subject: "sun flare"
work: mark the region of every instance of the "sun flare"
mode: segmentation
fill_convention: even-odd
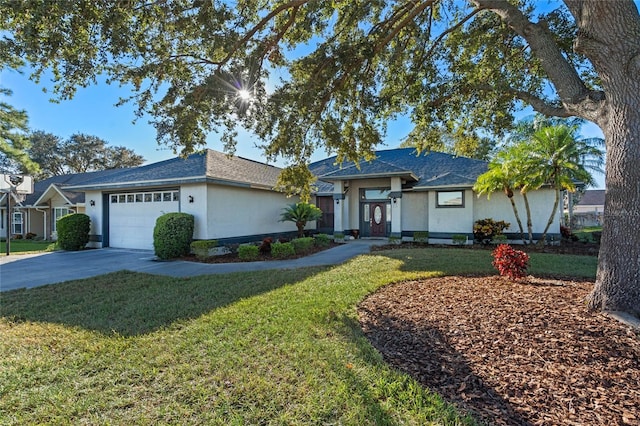
[[[241,100],[246,101],[250,99],[251,98],[251,94],[248,90],[244,89],[240,89],[239,91],[238,89],[238,96]]]

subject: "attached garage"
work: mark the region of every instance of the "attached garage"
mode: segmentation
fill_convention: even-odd
[[[128,248],[153,250],[153,232],[157,218],[166,213],[179,212],[179,190],[154,190],[153,192],[121,193],[108,194],[108,218],[108,246],[116,248]]]

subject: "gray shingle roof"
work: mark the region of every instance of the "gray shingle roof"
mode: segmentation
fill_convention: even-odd
[[[579,202],[578,205],[583,205],[587,206],[596,205],[600,205],[604,206],[605,200],[605,190],[586,190]]]
[[[210,182],[225,184],[269,189],[274,186],[281,169],[262,163],[236,156],[230,157],[223,153],[209,149],[183,158],[179,157],[147,165],[125,170],[111,175],[85,181],[71,188],[81,190],[136,187],[166,185],[175,185],[183,183]]]
[[[381,160],[363,162],[357,165],[351,164],[334,170],[322,175],[322,179],[327,181],[349,179],[361,179],[365,177],[393,176],[402,176],[414,181],[417,180],[416,176],[409,170],[389,163]]]
[[[478,176],[486,171],[488,167],[488,163],[484,161],[437,152],[430,152],[418,154],[414,148],[401,148],[377,151],[375,159],[369,162],[361,162],[359,172],[351,161],[340,165],[334,165],[337,157],[333,157],[310,164],[310,169],[321,180],[326,176],[328,180],[333,180],[338,177],[353,179],[360,179],[369,178],[374,170],[376,175],[393,174],[397,175],[399,171],[412,174],[416,179],[412,182],[409,178],[403,188],[426,189],[445,187],[471,187],[475,182]]]
[[[50,177],[50,178],[34,182],[34,193],[27,195],[23,205],[33,205],[44,193],[52,185],[57,186],[72,203],[84,203],[84,193],[66,190],[66,188],[72,185],[76,185],[89,180],[107,176],[114,174],[119,173],[124,169],[112,169],[92,172],[70,174]]]

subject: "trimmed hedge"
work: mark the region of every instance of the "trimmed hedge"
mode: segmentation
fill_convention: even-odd
[[[159,217],[156,221],[153,233],[155,254],[161,259],[169,259],[178,257],[189,254],[194,230],[194,216],[186,213],[168,213]]]
[[[255,245],[240,245],[238,248],[238,255],[239,259],[246,261],[251,261],[257,259],[259,254],[259,247]]]
[[[90,223],[90,218],[88,215],[81,213],[72,213],[59,218],[56,223],[57,234],[58,238],[57,243],[61,249],[69,251],[75,251],[82,250],[89,241]]]
[[[276,242],[271,245],[271,253],[272,257],[276,258],[281,259],[287,258],[295,255],[295,250],[293,244],[289,242],[285,243]]]
[[[309,252],[313,249],[314,245],[314,239],[311,237],[305,237],[301,238],[292,239],[291,243],[293,247],[296,254],[304,254]]]
[[[315,245],[319,247],[328,247],[332,241],[332,237],[326,234],[316,234],[314,237]]]

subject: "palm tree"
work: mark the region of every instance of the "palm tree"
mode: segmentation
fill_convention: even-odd
[[[298,237],[304,237],[304,229],[308,221],[314,221],[320,219],[322,216],[322,212],[316,205],[303,202],[292,204],[283,209],[284,210],[281,214],[280,222],[290,221],[295,223],[298,230]]]
[[[548,230],[553,222],[560,200],[560,190],[566,190],[573,193],[576,189],[576,183],[582,183],[586,185],[594,185],[594,179],[589,171],[601,171],[604,154],[599,147],[603,145],[603,139],[597,138],[579,139],[577,132],[578,126],[556,125],[553,126],[542,127],[533,134],[530,141],[524,145],[528,153],[526,168],[528,172],[529,185],[531,189],[537,189],[545,185],[550,185],[555,191],[555,198],[553,208],[539,244],[544,244]]]
[[[518,175],[518,171],[517,165],[520,160],[517,156],[517,146],[512,146],[496,154],[489,164],[489,170],[478,177],[473,189],[479,195],[486,194],[488,200],[493,192],[502,191],[508,198],[511,204],[520,232],[522,240],[526,244],[522,222],[520,218],[516,204],[513,198],[515,189],[518,189],[520,178]]]

